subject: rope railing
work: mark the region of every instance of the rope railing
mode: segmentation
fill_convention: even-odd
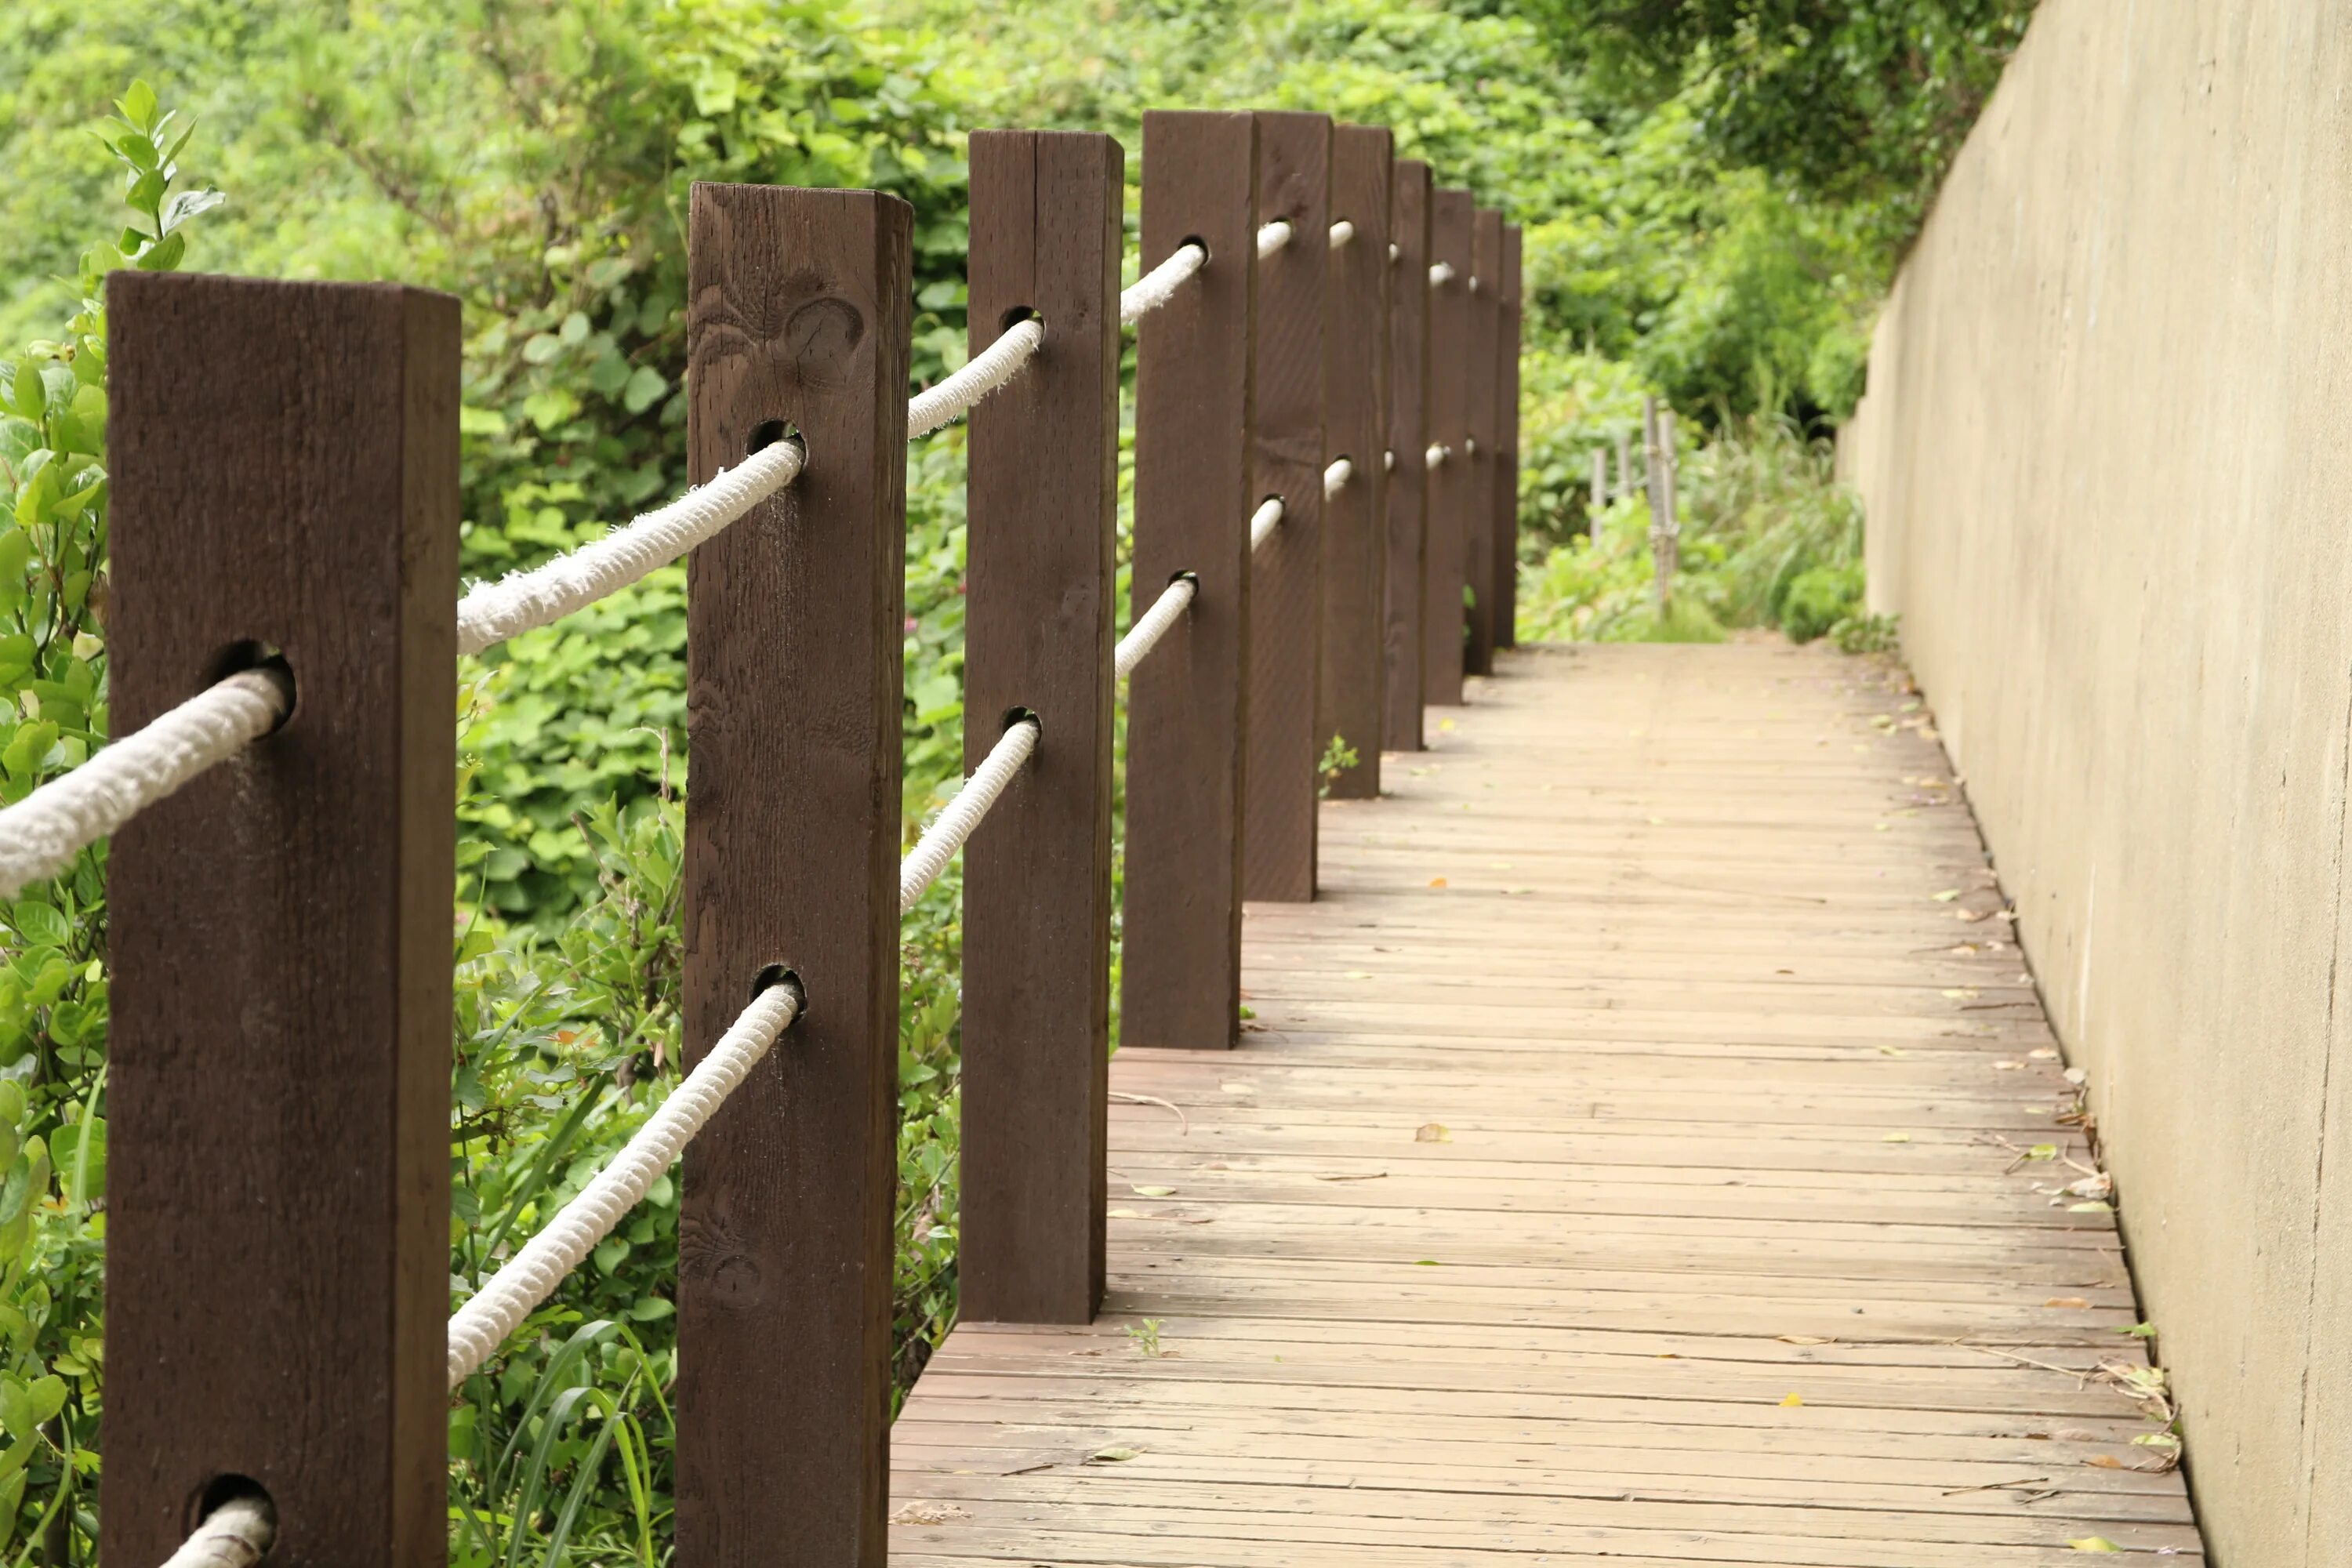
[[[1355,237],[1356,229],[1351,220],[1341,219],[1330,225],[1328,232],[1328,244],[1330,248],[1335,250],[1343,247]]]
[[[1037,720],[1026,717],[1010,724],[990,752],[925,831],[901,863],[900,900],[902,913],[911,910],[989,812],[1036,746],[1041,731]]]
[[[1170,300],[1182,283],[1199,272],[1208,259],[1206,248],[1195,242],[1180,246],[1169,258],[1120,293],[1119,318],[1122,327],[1136,325],[1143,316]]]
[[[252,669],[236,673],[180,704],[142,729],[102,748],[74,771],[53,779],[0,812],[0,898],[12,898],[26,886],[64,872],[79,852],[277,727],[293,709],[293,688],[287,676],[273,669]]]
[[[1451,448],[1442,444],[1433,443],[1426,447],[1424,454],[1424,464],[1426,468],[1433,469],[1443,465],[1450,454]]]
[[[1450,263],[1441,261],[1432,265],[1429,268],[1429,281],[1433,286],[1442,286],[1452,279],[1455,275],[1455,270]]]
[[[489,1279],[450,1319],[447,1333],[447,1386],[452,1393],[498,1349],[632,1210],[803,1010],[803,996],[795,984],[782,980],[762,989],[695,1068],[599,1174]]]
[[[266,1499],[249,1495],[234,1498],[213,1510],[162,1567],[166,1568],[256,1568],[276,1542],[276,1514]]]
[[[1284,516],[1284,503],[1279,496],[1268,498],[1261,503],[1252,515],[1249,525],[1249,542],[1253,552],[1261,547],[1276,530]]]
[[[1197,580],[1188,574],[1173,580],[1116,647],[1114,656],[1115,679],[1126,679],[1190,606],[1198,594]]]
[[[1261,259],[1270,257],[1288,243],[1292,237],[1292,226],[1286,220],[1276,220],[1261,226],[1256,235],[1256,255]]]
[[[1010,382],[1028,363],[1044,342],[1045,322],[1033,316],[1014,322],[996,342],[953,374],[908,402],[908,434],[910,440],[930,434],[966,414],[983,398]]]
[[[1348,483],[1353,473],[1353,465],[1349,458],[1343,457],[1327,466],[1323,478],[1323,489],[1326,499],[1335,497]]]

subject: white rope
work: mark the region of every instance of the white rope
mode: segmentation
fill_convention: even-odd
[[[1260,547],[1273,532],[1281,521],[1284,513],[1283,502],[1279,497],[1269,497],[1256,509],[1250,521],[1250,546],[1253,551]]]
[[[1453,279],[1455,274],[1450,263],[1441,261],[1431,266],[1429,269],[1429,279],[1432,286],[1441,286]]]
[[[909,440],[931,433],[968,413],[977,403],[1012,380],[1037,352],[1045,338],[1045,323],[1034,316],[1015,322],[992,345],[956,372],[909,401],[907,431]]]
[[[1392,449],[1388,449],[1383,451],[1383,471],[1393,472],[1396,463],[1396,455]]]
[[[1466,286],[1468,292],[1475,293],[1479,291],[1481,286],[1479,278],[1474,274],[1467,279]]]
[[[1443,465],[1449,453],[1449,449],[1442,444],[1432,443],[1426,449],[1424,455],[1425,467],[1433,469]]]
[[[80,767],[37,788],[31,795],[0,811],[0,897],[11,897],[30,883],[56,876],[69,867],[77,854],[274,728],[289,710],[292,696],[282,677],[257,669],[232,675],[173,709],[142,729],[93,753]]]
[[[704,1058],[599,1174],[491,1278],[449,1321],[447,1342],[448,1388],[455,1392],[625,1217],[798,1016],[800,999],[793,986],[778,983],[761,991]]]
[[[1346,485],[1352,475],[1352,462],[1344,457],[1335,460],[1326,468],[1323,478],[1324,494],[1327,499],[1336,496]]]
[[[1401,257],[1401,251],[1399,246],[1391,241],[1387,247],[1388,259],[1391,263],[1397,262]]]
[[[275,1540],[275,1515],[267,1501],[255,1496],[235,1498],[214,1510],[165,1562],[163,1568],[253,1568],[267,1554]]]
[[[1287,221],[1277,220],[1261,226],[1256,235],[1256,255],[1262,259],[1270,256],[1286,245],[1292,237],[1292,226]]]
[[[1121,293],[1118,316],[1122,326],[1135,325],[1144,315],[1166,303],[1182,283],[1199,272],[1208,258],[1206,249],[1193,242],[1180,247],[1168,258]]]
[[[1197,593],[1197,583],[1189,576],[1174,579],[1145,614],[1138,619],[1115,648],[1115,679],[1126,679],[1190,605]]]
[[[563,557],[491,583],[478,584],[460,599],[457,640],[460,653],[478,653],[519,633],[551,623],[604,598],[677,559],[793,482],[804,467],[804,454],[796,441],[779,440],[665,506]]]
[[[1355,226],[1350,220],[1342,219],[1332,224],[1329,228],[1328,240],[1330,248],[1337,249],[1345,246],[1355,237]]]
[[[902,861],[900,882],[902,913],[911,909],[985,816],[1034,749],[1041,731],[1035,719],[1013,723]]]

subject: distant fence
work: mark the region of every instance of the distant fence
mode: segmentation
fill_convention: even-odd
[[[114,826],[106,1561],[411,1566],[443,1558],[448,1398],[684,1149],[676,1483],[678,1559],[697,1564],[882,1563],[885,1555],[900,912],[965,841],[961,1309],[972,1320],[1087,1322],[1103,1295],[1114,701],[1129,669],[1122,1020],[1132,1044],[1223,1049],[1236,1038],[1242,899],[1314,896],[1318,795],[1376,795],[1382,748],[1417,749],[1423,705],[1452,703],[1512,637],[1519,233],[1366,128],[1306,113],[1156,113],[1145,117],[1142,280],[1120,295],[1122,150],[1100,134],[987,132],[971,138],[970,364],[909,406],[910,209],[880,194],[699,184],[690,211],[689,447],[698,489],[577,554],[458,597],[458,305],[409,288],[118,273],[111,285],[114,710],[126,741],[0,817],[0,868],[17,882]],[[686,1080],[605,1173],[448,1317],[456,659],[592,601],[689,550],[689,792],[684,892]],[[970,412],[966,787],[901,860],[904,449],[908,437]],[[1120,329],[1138,322],[1132,633],[1114,646]],[[1358,760],[1323,777],[1335,739]]]

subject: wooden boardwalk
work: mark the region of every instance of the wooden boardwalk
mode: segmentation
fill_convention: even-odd
[[[894,1564],[1146,1564],[1153,1568],[1753,1563],[1796,1568],[1989,1568],[2084,1563],[2072,1540],[2202,1559],[2181,1480],[2132,1437],[2154,1428],[2099,1363],[2145,1364],[2113,1217],[2055,1192],[2090,1155],[2061,1117],[2071,1097],[1975,832],[1916,705],[1837,654],[1761,644],[1521,650],[1432,722],[1432,752],[1391,759],[1389,799],[1324,805],[1324,898],[1311,906],[1252,906],[1244,931],[1252,1029],[1231,1055],[1123,1049],[1114,1071],[1111,1164],[1110,1301],[1091,1330],[961,1326],[931,1363],[894,1430]]]

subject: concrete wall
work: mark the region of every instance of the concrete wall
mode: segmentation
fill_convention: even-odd
[[[2087,1069],[2145,1302],[2187,1413],[2190,1475],[2216,1561],[2229,1568],[2344,1568],[2352,1563],[2352,900],[2347,900],[2347,730],[2352,730],[2352,5],[2344,0],[2048,0],[1956,166],[1877,330],[1865,404],[1843,437],[1842,465],[1867,500],[1872,601],[1903,617],[1904,641],[2021,912],[2021,930],[2072,1062]]]

